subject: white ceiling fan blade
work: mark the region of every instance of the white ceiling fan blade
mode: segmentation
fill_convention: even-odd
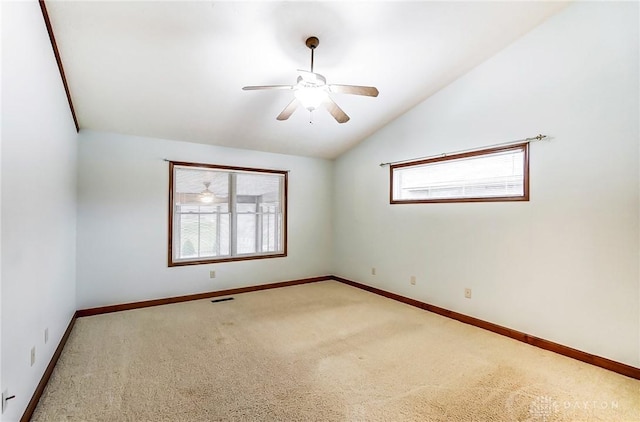
[[[331,98],[327,97],[324,101],[323,104],[329,112],[339,123],[343,123],[347,122],[350,118]]]
[[[289,85],[270,85],[266,86],[246,86],[241,89],[245,90],[289,90],[293,89],[293,86]]]
[[[277,117],[277,120],[284,121],[282,120],[287,120],[293,113],[297,108],[299,104],[299,100],[296,98],[294,98]]]
[[[344,85],[337,85],[333,84],[328,86],[331,92],[338,93],[357,95],[376,97],[378,96],[379,92],[375,87],[364,86]]]

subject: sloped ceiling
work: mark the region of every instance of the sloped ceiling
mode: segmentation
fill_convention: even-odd
[[[333,159],[503,48],[564,7],[567,2],[189,2],[177,1],[118,2],[110,1],[80,2],[50,0],[46,2],[80,127],[86,129]],[[244,85],[295,84],[298,69],[309,69],[310,52],[303,42],[312,34],[321,40],[315,54],[315,71],[324,75],[329,83],[377,86],[381,94],[376,98],[331,94],[352,120],[340,125],[324,110],[314,111],[310,125],[310,112],[299,108],[288,121],[276,121],[276,117],[292,98],[292,91],[242,91]]]

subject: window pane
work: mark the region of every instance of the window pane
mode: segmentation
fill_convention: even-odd
[[[276,254],[285,252],[284,233],[285,216],[283,210],[284,205],[286,173],[221,167],[171,163],[173,204],[171,211],[171,257],[169,265],[182,265],[194,261],[206,261],[213,262],[217,259],[232,259],[236,256],[246,258],[246,255]]]
[[[238,215],[237,223],[238,227],[238,241],[237,246],[239,254],[277,252],[282,250],[280,221],[283,217],[280,211],[283,185],[283,176],[275,174],[246,174],[242,173],[237,175],[237,203],[236,207]]]
[[[431,200],[442,200],[496,198],[525,197],[525,146],[518,147],[489,153],[480,152],[468,157],[426,162],[414,165],[404,165],[396,168],[392,166],[393,178],[393,200],[398,201]]]

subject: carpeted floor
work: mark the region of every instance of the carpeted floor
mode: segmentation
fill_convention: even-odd
[[[215,421],[220,420],[309,421],[640,421],[640,382],[333,281],[235,295],[235,300],[217,303],[203,300],[83,318],[79,318],[34,415],[32,421]]]

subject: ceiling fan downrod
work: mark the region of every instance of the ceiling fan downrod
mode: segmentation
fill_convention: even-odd
[[[311,51],[311,70],[310,68],[311,73],[314,73],[314,52],[315,48],[319,45],[319,39],[316,37],[308,37],[306,41],[306,45]]]

